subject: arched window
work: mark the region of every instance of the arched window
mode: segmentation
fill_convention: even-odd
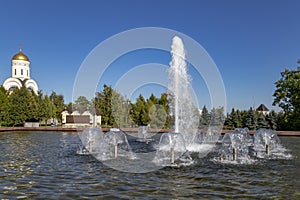
[[[21,69],[21,75],[23,75],[23,69]]]
[[[15,88],[16,89],[18,87],[15,86],[13,86],[9,88],[9,92],[13,92]]]
[[[15,68],[14,72],[15,76],[17,74],[17,70]]]

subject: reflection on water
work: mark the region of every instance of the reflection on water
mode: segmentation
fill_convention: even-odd
[[[300,193],[300,138],[285,137],[280,139],[283,145],[291,150],[292,158],[288,159],[266,160],[250,165],[234,165],[218,163],[212,161],[216,153],[211,153],[207,157],[197,160],[194,165],[185,167],[175,168],[167,167],[154,172],[143,174],[133,174],[121,172],[108,168],[90,156],[81,156],[76,153],[80,141],[76,133],[38,132],[11,132],[0,134],[0,199],[22,198],[27,199],[37,198],[58,199],[90,198],[113,199],[119,198],[128,199],[200,199],[209,198],[213,199],[236,198],[253,199],[257,198],[290,199],[300,199]]]

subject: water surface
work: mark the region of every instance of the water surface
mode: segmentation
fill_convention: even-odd
[[[33,199],[37,198],[58,199],[80,199],[84,198],[93,199],[218,199],[232,198],[243,199],[300,199],[300,138],[292,137],[280,137],[281,143],[290,150],[293,158],[287,159],[263,160],[250,165],[243,165],[225,164],[214,162],[215,152],[210,153],[207,157],[197,160],[194,165],[183,167],[166,167],[156,171],[142,174],[124,173],[107,167],[91,156],[76,155],[80,141],[77,133],[49,132],[9,132],[0,134],[0,199]]]

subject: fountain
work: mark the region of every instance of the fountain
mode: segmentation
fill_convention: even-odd
[[[249,146],[248,141],[249,135],[247,131],[243,129],[238,129],[234,132],[230,132],[225,134],[222,140],[221,155],[221,160],[239,162],[237,163],[242,163],[246,162],[250,160],[249,153]]]
[[[289,159],[293,156],[288,153],[286,149],[281,145],[279,139],[274,131],[270,129],[260,129],[256,131],[253,137],[251,137],[247,128],[241,129],[243,128],[238,128],[233,132],[225,134],[222,141],[222,146],[220,150],[220,159],[222,163],[227,162],[235,164],[235,163],[242,164],[250,164],[254,162],[258,161],[258,159],[266,159],[264,158],[273,159]]]
[[[103,137],[99,142],[100,149],[95,156],[101,161],[113,159],[117,159],[120,157],[132,157],[133,155],[132,151],[127,139],[126,135],[121,131],[110,131],[106,133],[105,133]]]
[[[99,147],[100,149],[99,143],[103,138],[103,133],[101,129],[102,128],[87,128],[82,131],[84,132],[79,133],[79,137],[82,143],[82,147],[80,144],[78,152],[76,153],[83,155],[87,154],[91,154],[99,152]]]
[[[137,141],[140,142],[144,142],[148,144],[149,143],[154,140],[152,138],[152,136],[155,134],[151,134],[149,131],[149,126],[139,126],[138,133],[137,138],[138,136]]]
[[[168,71],[168,97],[170,110],[170,114],[174,117],[174,131],[163,135],[158,146],[156,158],[164,154],[160,151],[166,150],[165,156],[169,156],[170,163],[174,163],[174,152],[185,154],[190,159],[189,153],[185,152],[197,152],[199,157],[203,157],[214,148],[216,142],[219,138],[221,129],[217,126],[208,128],[204,133],[199,133],[198,127],[199,125],[199,119],[198,110],[194,102],[191,91],[191,78],[187,72],[187,66],[184,46],[182,41],[179,37],[175,36],[172,41],[171,51],[172,57]],[[166,138],[182,138],[182,142],[172,146],[172,139],[164,139]],[[171,144],[166,144],[168,142]]]
[[[259,158],[271,158],[271,157],[280,155],[282,151],[286,150],[281,146],[280,141],[278,137],[274,131],[269,129],[260,129],[256,131],[254,135],[254,151],[256,152],[256,156]]]
[[[154,161],[157,165],[166,166],[170,164],[174,164],[175,160],[176,160],[182,156],[186,151],[185,142],[182,136],[183,135],[179,133],[169,132],[170,133],[165,133],[161,136],[158,147],[157,147],[155,156]]]
[[[172,41],[171,52],[172,56],[172,60],[170,63],[170,67],[168,70],[168,74],[169,78],[168,82],[169,104],[171,113],[174,117],[175,120],[174,125],[174,133],[181,133],[184,139],[186,146],[189,151],[193,151],[192,146],[196,143],[195,139],[197,132],[199,120],[198,116],[196,114],[197,109],[194,103],[193,99],[191,95],[191,79],[187,72],[187,66],[185,58],[185,53],[184,46],[182,41],[179,37],[175,36]]]
[[[153,139],[148,126],[140,126],[137,140],[135,137],[133,145],[134,149],[130,146],[125,133],[117,129],[112,129],[104,135],[100,129],[92,128],[86,129],[79,135],[83,145],[79,152],[81,154],[86,154],[87,152],[110,167],[123,171],[138,172],[145,172],[160,168],[162,166],[174,166],[189,165],[195,162],[192,158],[197,152],[198,158],[202,158],[216,148],[216,142],[220,141],[221,131],[220,124],[214,123],[210,124],[206,129],[199,130],[199,121],[198,110],[195,105],[191,93],[191,79],[187,72],[187,65],[185,59],[185,52],[182,40],[179,37],[175,36],[172,41],[171,53],[172,57],[168,71],[168,97],[170,110],[170,114],[174,117],[174,131],[162,134],[159,140]],[[246,164],[252,163],[253,158],[268,157],[275,154],[279,149],[283,149],[276,134],[268,130],[258,130],[254,136],[254,142],[247,128],[238,128],[233,132],[225,134],[222,140],[220,150],[220,157],[218,161],[231,163]],[[147,148],[141,147],[142,143],[147,143]]]

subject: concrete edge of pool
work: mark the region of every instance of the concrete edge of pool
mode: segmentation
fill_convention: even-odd
[[[78,128],[60,127],[1,127],[0,130],[0,132],[22,131],[54,131],[73,132],[79,132],[83,130],[85,128]],[[299,136],[300,138],[300,131],[276,131],[276,134],[279,136]],[[160,133],[170,132],[170,130],[168,129],[150,129],[151,132],[155,132]],[[138,128],[122,128],[122,131],[127,132],[138,132]],[[232,132],[234,130],[222,130],[222,134],[224,134],[228,132]],[[105,132],[109,131],[109,128],[102,128],[102,131]],[[251,129],[250,134],[254,134],[255,131]]]

